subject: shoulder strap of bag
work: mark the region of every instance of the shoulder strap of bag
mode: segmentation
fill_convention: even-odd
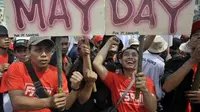
[[[8,63],[11,64],[12,64],[12,63],[14,60],[14,56],[13,52],[14,51],[8,50]]]
[[[43,88],[42,84],[36,75],[36,74],[30,62],[26,62],[28,63],[24,63],[32,80],[34,84],[36,90],[35,95],[36,93],[37,97],[41,98],[45,98],[49,97],[49,95],[45,89]],[[50,108],[51,112],[63,112],[57,109],[51,108]]]
[[[49,95],[45,89],[44,89],[42,84],[38,78],[30,62],[26,62],[28,63],[24,63],[32,80],[36,90],[35,95],[36,93],[37,97],[41,98],[45,98],[49,97]]]
[[[132,86],[135,82],[135,78],[133,78],[131,82],[124,93],[122,95],[116,105],[115,105],[111,111],[112,112],[116,110],[117,108],[117,107],[125,97],[127,93],[128,93]]]

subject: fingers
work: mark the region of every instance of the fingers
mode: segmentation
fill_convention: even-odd
[[[79,76],[81,77],[83,75],[79,72],[76,71],[72,73],[74,74],[72,75]]]
[[[1,65],[0,66],[0,71],[3,72],[4,70],[3,64]]]
[[[192,103],[200,103],[200,99],[197,97],[192,97],[187,99]]]
[[[188,91],[184,93],[187,94],[185,95],[189,97],[192,96],[190,97],[196,96],[200,96],[200,91]]]
[[[136,81],[135,83],[137,87],[142,86],[146,86],[146,81]]]
[[[54,97],[53,103],[54,101],[54,107],[57,108],[61,108],[65,107],[66,103],[66,93],[60,93],[56,94],[52,97]]]
[[[11,65],[9,63],[5,63],[4,66],[4,67],[8,67],[7,68]]]
[[[197,95],[195,94],[186,94],[186,97],[197,97]]]
[[[65,107],[66,103],[67,102],[61,102],[63,103],[58,103],[56,104],[56,108],[61,109],[63,109]]]
[[[199,91],[187,91],[184,93],[189,94],[196,94],[200,93]]]
[[[74,80],[76,80],[80,81],[84,78],[83,77],[80,72],[73,72],[73,75],[70,77]]]
[[[93,75],[96,79],[97,78],[97,74],[93,71],[91,71],[92,77]]]
[[[89,46],[85,45],[87,44],[82,44],[81,46],[82,50],[90,50]]]
[[[135,79],[136,82],[141,82],[142,81],[146,82],[146,77],[145,77],[143,72],[139,73],[138,73],[134,76],[136,76]]]
[[[83,80],[83,77],[80,72],[73,72],[73,74],[70,79],[71,83],[71,88],[76,89],[78,89],[80,85],[82,80]]]
[[[139,88],[143,91],[147,90],[146,89],[146,77],[145,77],[143,72],[139,73],[137,73],[135,79],[136,88]]]
[[[141,73],[138,73],[134,76],[139,77],[144,77],[145,76],[144,72],[139,72]]]
[[[191,103],[200,103],[200,91],[189,91],[185,92],[186,94],[185,95]]]
[[[112,40],[117,44],[121,43],[120,42],[120,39],[115,36],[111,38],[113,39]]]
[[[9,63],[5,63],[5,64],[0,65],[0,71],[3,72],[7,70],[10,65]]]
[[[66,92],[62,92],[64,93],[59,93],[54,95],[54,97],[58,98],[65,97],[66,96]]]
[[[145,81],[146,81],[146,77],[137,77],[135,80],[136,82]]]
[[[199,99],[195,97],[196,98],[188,98],[188,100],[193,101],[197,101]]]
[[[97,74],[93,71],[88,69],[86,72],[86,76],[84,78],[85,80],[91,82],[89,81],[94,82],[95,82],[97,78]]]
[[[75,84],[79,84],[81,80],[73,79],[75,78],[70,78],[70,81],[72,85]]]

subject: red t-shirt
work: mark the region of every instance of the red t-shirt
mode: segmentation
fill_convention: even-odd
[[[0,93],[4,93],[8,91],[5,83],[6,83],[7,77],[7,71],[3,73],[1,80],[0,89]]]
[[[6,78],[6,76],[5,76],[7,73],[5,71],[0,79],[0,93],[4,92],[5,86],[4,87],[4,82]],[[0,55],[0,65],[7,63],[8,63],[8,54],[2,54],[4,55]]]
[[[0,55],[0,64],[8,63],[8,54],[2,54],[4,55]]]
[[[108,71],[108,73],[104,81],[104,83],[109,87],[111,91],[113,104],[116,105],[116,104],[132,80],[132,79],[126,77],[122,74],[118,75],[114,73]],[[135,99],[135,92],[136,88],[134,84],[132,87],[120,104],[117,108],[119,112],[149,112],[144,106],[143,100],[143,96],[141,92],[138,100]],[[149,91],[150,92],[154,94],[156,93],[155,91],[155,87],[153,81],[149,78],[147,76],[146,80],[146,84]]]
[[[9,67],[7,77],[6,84],[6,88],[7,86],[8,91],[11,90],[22,90],[24,91],[26,96],[31,97],[36,97],[34,93],[35,93],[35,88],[31,79],[29,75],[25,65],[21,62],[16,62],[18,63],[14,63]],[[53,66],[49,65],[49,69],[44,72],[39,72],[35,71],[37,76],[40,80],[43,86],[44,87],[46,88],[48,93],[52,96],[56,93],[58,92],[58,83],[57,68]],[[65,77],[64,72],[62,77],[63,79],[63,90],[68,93],[69,93],[67,83],[67,81]],[[50,112],[50,110],[48,109],[41,109],[43,110],[31,111],[13,111],[16,112]]]

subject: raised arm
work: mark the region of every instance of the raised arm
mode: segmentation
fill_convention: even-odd
[[[183,64],[179,69],[172,74],[168,76],[164,82],[163,87],[162,85],[162,89],[166,92],[169,92],[176,88],[183,80],[191,69],[192,69],[193,66],[199,62],[200,56],[200,46],[198,46],[195,50],[193,54],[192,54],[190,59]]]
[[[144,46],[143,51],[145,51],[150,47],[156,36],[157,35],[148,35],[145,40],[144,42]]]
[[[87,102],[91,96],[93,88],[94,85],[96,80],[97,80],[97,74],[92,71],[91,69],[92,69],[91,65],[90,56],[90,49],[88,45],[84,44],[82,44],[81,47],[81,52],[83,60],[83,74],[85,82],[86,82],[83,89],[80,92],[78,96],[78,100],[80,104],[83,104]]]
[[[119,40],[115,37],[111,37],[103,47],[98,53],[93,62],[93,66],[95,70],[101,79],[102,80],[104,80],[106,78],[107,74],[107,70],[104,66],[103,63],[108,53],[108,51],[112,45],[116,45],[116,44],[118,45],[119,44]]]
[[[166,80],[165,80],[163,85],[162,88],[165,92],[170,92],[174,89],[181,83],[188,73],[192,68],[194,64],[194,60],[192,59],[190,59],[185,63],[176,71],[167,77]]]

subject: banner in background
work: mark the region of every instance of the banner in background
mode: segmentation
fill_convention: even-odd
[[[104,26],[105,22],[104,17],[105,17],[104,12],[104,0],[4,0],[4,5],[6,9],[6,15],[9,33],[9,36],[14,37],[18,37],[45,36],[63,36],[67,35],[70,36],[79,35],[83,35],[104,34],[105,30]]]
[[[62,36],[66,35],[70,36],[91,35],[102,35],[106,34],[111,35],[133,35],[136,31],[141,35],[165,35],[182,34],[187,35],[191,33],[191,28],[193,20],[194,12],[195,0],[4,0],[4,5],[6,9],[6,15],[9,32],[9,36],[19,37],[28,36]]]
[[[159,35],[178,34],[190,34],[191,32],[191,28],[193,21],[194,12],[195,0],[106,0],[105,5],[106,3],[106,34],[123,35],[131,35],[135,33],[133,32],[139,32],[139,34],[144,35],[155,34]]]

